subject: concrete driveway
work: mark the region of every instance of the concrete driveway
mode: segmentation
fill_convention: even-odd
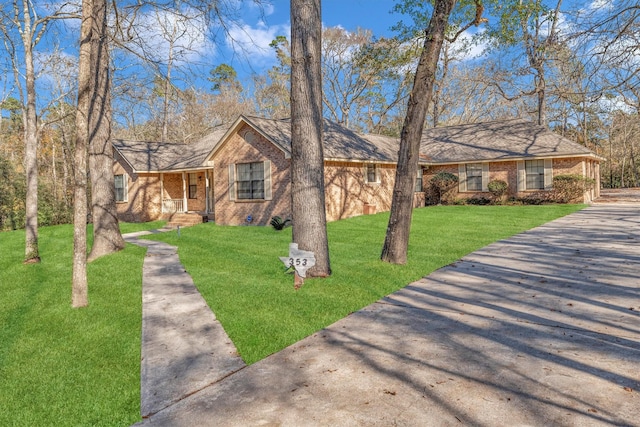
[[[481,249],[264,360],[237,371],[142,421],[143,426],[506,426],[628,426],[640,424],[640,204],[599,204]]]

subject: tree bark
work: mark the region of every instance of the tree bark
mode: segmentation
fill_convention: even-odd
[[[91,178],[92,211],[94,240],[88,262],[100,257],[120,250],[125,247],[125,243],[120,232],[115,200],[115,188],[113,172],[113,149],[111,143],[111,113],[110,72],[108,34],[107,29],[107,0],[93,0],[93,26],[91,40],[91,64],[93,89],[90,100],[88,113],[89,129],[89,162]]]
[[[309,275],[319,277],[331,275],[326,224],[324,180],[324,161],[322,137],[323,133],[321,54],[321,0],[291,0],[291,135],[292,156],[291,161],[292,191],[293,240],[302,250],[311,251],[315,254],[316,265],[308,271]]]
[[[25,263],[40,263],[38,239],[38,172],[37,155],[38,139],[36,105],[35,73],[33,53],[33,42],[32,38],[35,30],[32,25],[29,2],[23,0],[23,11],[24,27],[22,31],[22,37],[25,59],[25,73],[27,100],[23,115],[25,150],[26,195],[25,206]]]
[[[457,0],[436,0],[430,22],[425,34],[425,41],[417,68],[412,91],[408,103],[407,115],[404,122],[401,137],[391,210],[384,244],[380,260],[396,264],[405,264],[407,260],[407,253],[413,207],[414,189],[419,157],[419,148],[426,115],[432,97],[437,65],[449,18]]]
[[[88,127],[88,115],[91,87],[91,40],[92,18],[92,0],[83,0],[78,73],[78,102],[76,114],[76,141],[74,163],[74,239],[72,293],[72,307],[76,308],[88,306],[87,259],[87,150],[89,136]]]

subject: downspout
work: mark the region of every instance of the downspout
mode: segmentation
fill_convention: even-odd
[[[161,210],[161,214],[164,214],[165,212],[164,201],[164,173],[160,173],[160,196]]]

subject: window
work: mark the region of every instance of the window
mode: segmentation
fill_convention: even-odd
[[[197,199],[197,174],[195,173],[189,173],[188,176],[188,181],[189,185],[188,196],[189,199]]]
[[[525,162],[526,183],[525,190],[540,190],[545,188],[545,164],[544,160],[529,160]]]
[[[257,162],[237,164],[232,163],[228,165],[229,179],[229,188],[228,190],[229,200],[272,200],[271,175],[271,160],[266,160],[262,162]]]
[[[458,192],[484,192],[488,191],[489,175],[489,163],[478,163],[458,164]]]
[[[115,189],[115,198],[116,202],[126,202],[128,198],[127,175],[122,174],[114,175]]]
[[[236,164],[237,170],[237,199],[265,199],[264,184],[264,162],[254,162],[252,163]]]
[[[423,176],[423,172],[422,168],[418,168],[417,177],[416,176],[415,192],[422,192],[423,190],[423,186],[422,182]]]
[[[365,168],[365,182],[368,183],[378,183],[380,182],[379,178],[379,174],[378,165],[374,164],[367,164]]]
[[[550,190],[552,189],[553,171],[553,159],[542,159],[538,160],[517,161],[517,185],[518,191],[529,191]]]
[[[466,164],[466,171],[467,191],[482,191],[483,189],[482,181],[483,177],[483,167],[482,163],[475,163],[471,164]]]

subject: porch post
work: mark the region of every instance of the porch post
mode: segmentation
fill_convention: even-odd
[[[210,209],[210,186],[209,175],[209,171],[205,169],[204,171],[205,179],[205,209],[206,213],[209,213]]]
[[[186,172],[182,172],[182,176],[183,204],[183,208],[184,212],[187,212],[188,210],[187,198],[186,187]]]

